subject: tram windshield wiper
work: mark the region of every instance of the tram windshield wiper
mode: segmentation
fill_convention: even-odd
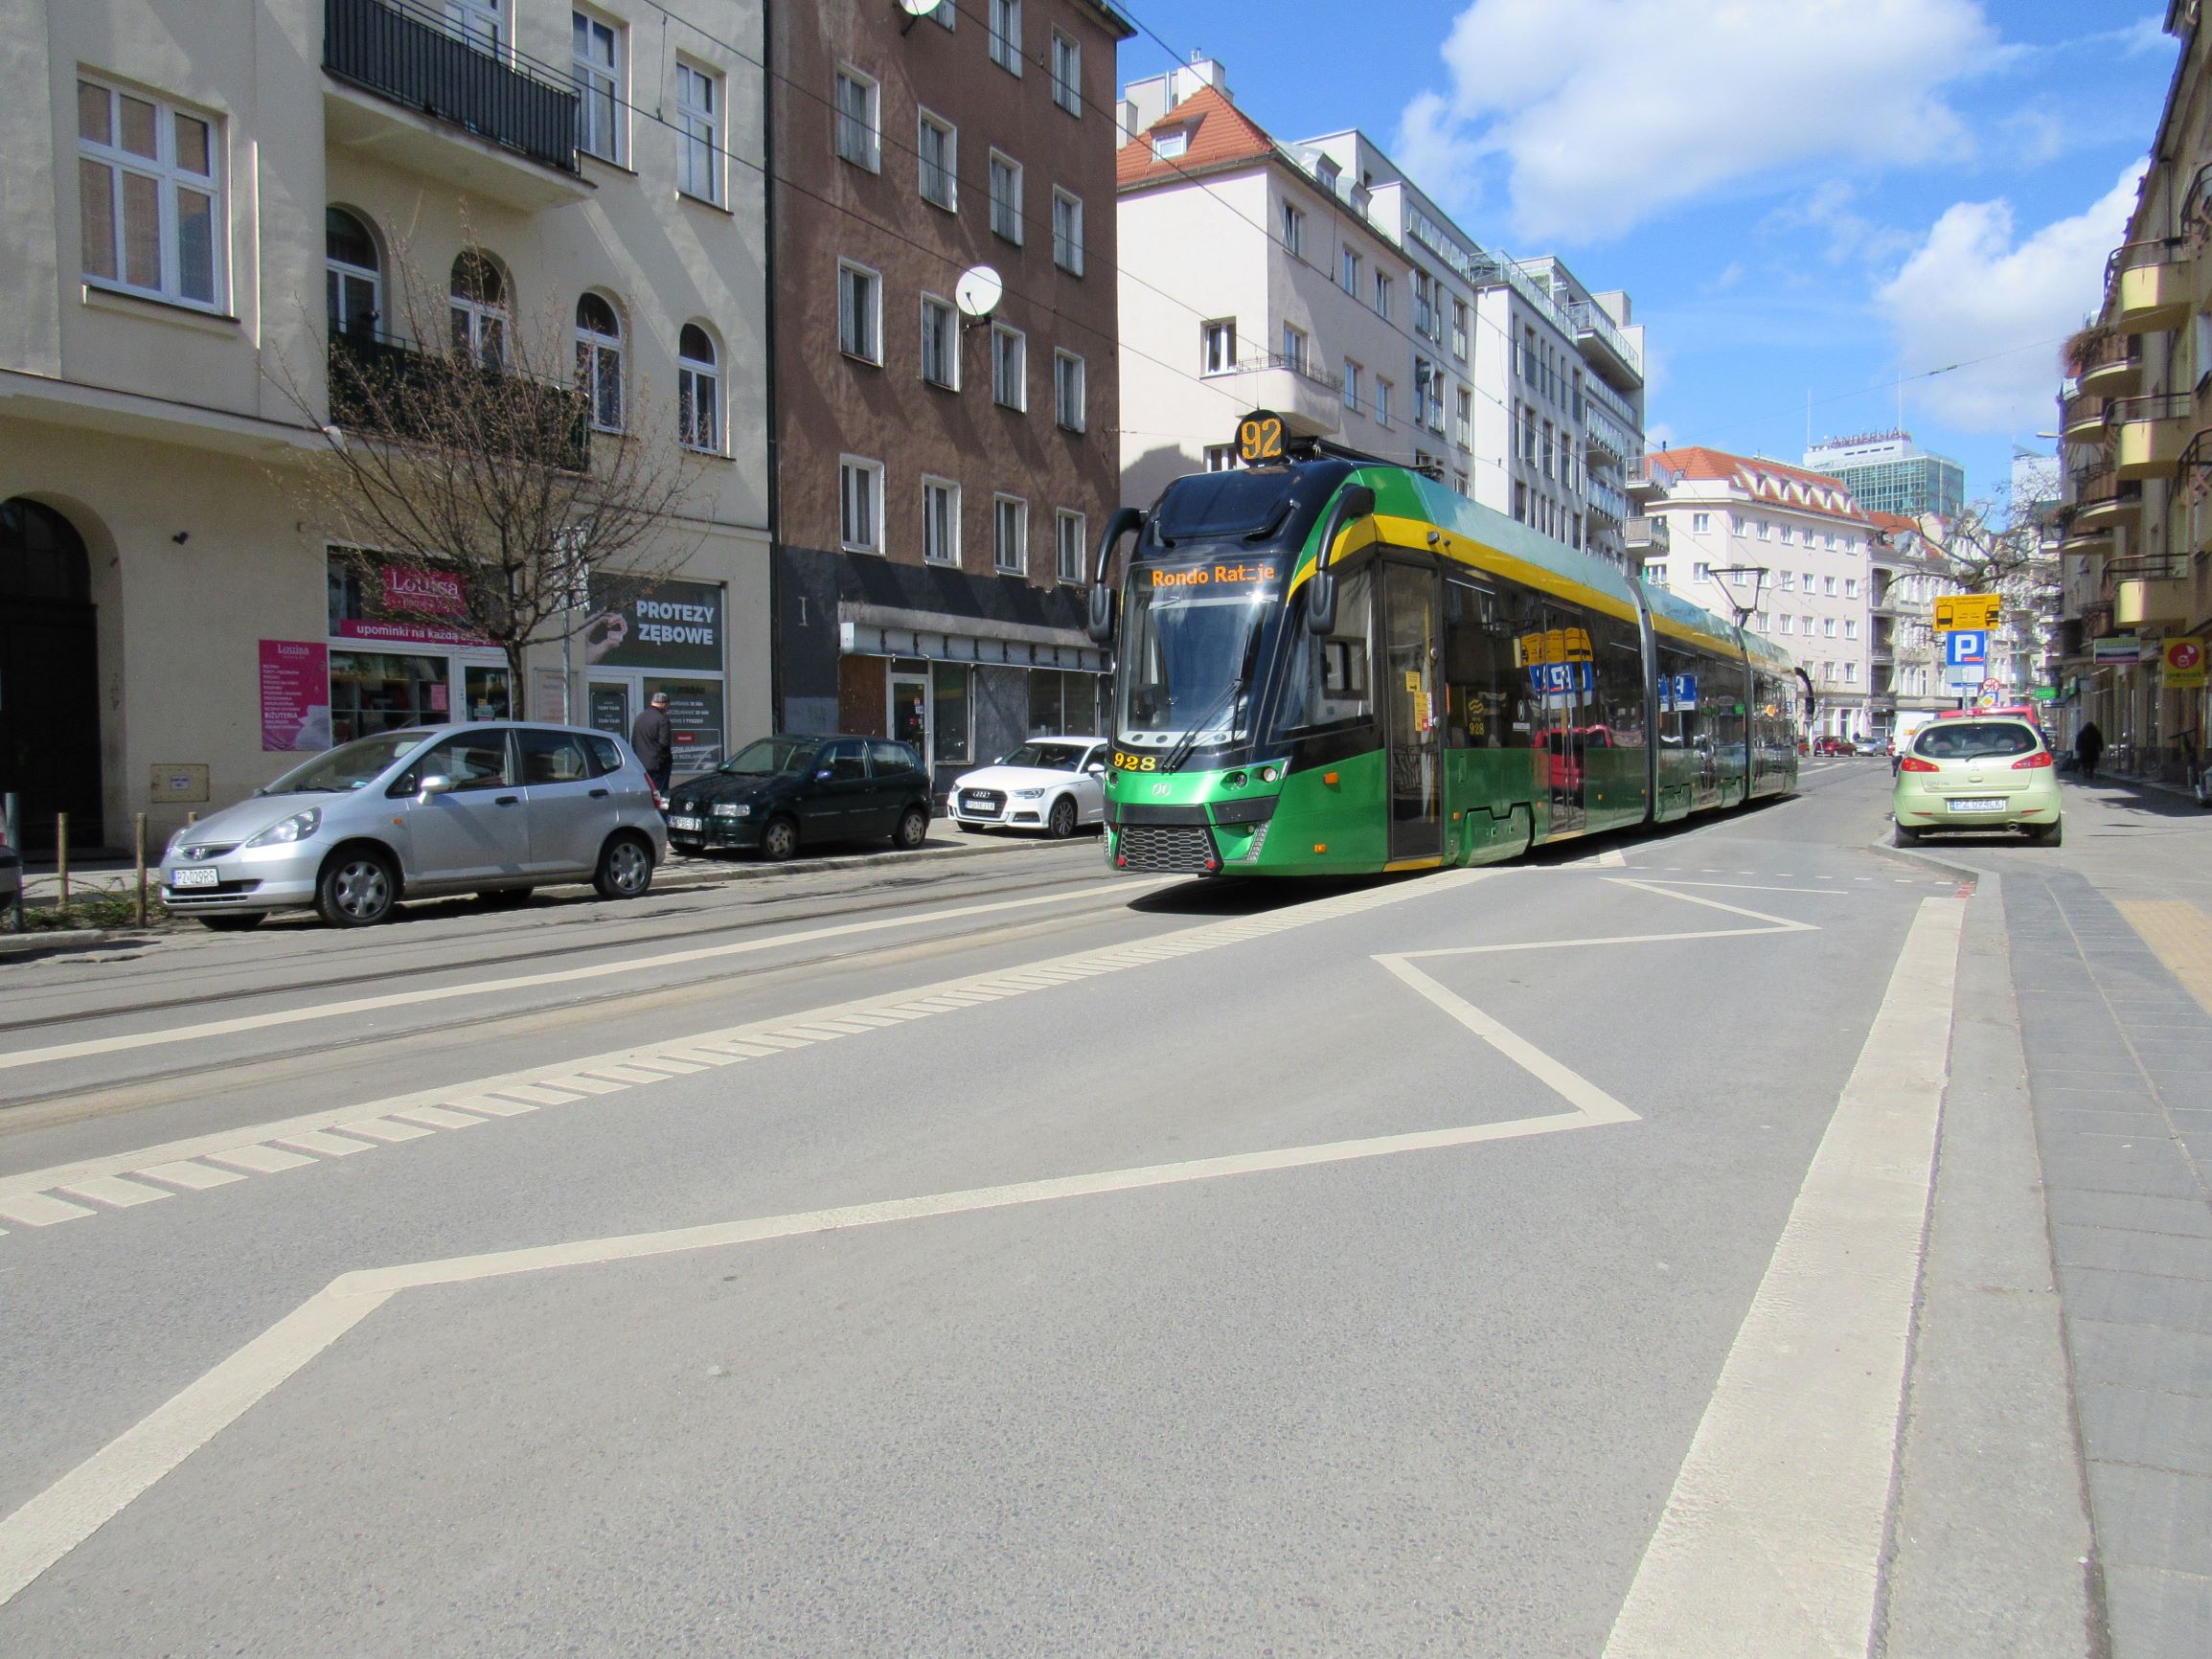
[[[1164,772],[1177,771],[1195,750],[1203,736],[1225,716],[1230,715],[1245,693],[1255,671],[1261,632],[1260,618],[1254,615],[1248,625],[1237,675],[1220,699],[1179,737],[1161,761],[1159,769]]]

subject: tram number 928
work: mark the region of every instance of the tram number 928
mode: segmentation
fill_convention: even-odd
[[[1157,769],[1159,757],[1155,755],[1142,755],[1117,750],[1112,753],[1112,762],[1117,769],[1138,772],[1152,772]]]

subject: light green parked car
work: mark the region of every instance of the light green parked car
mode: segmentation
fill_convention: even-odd
[[[2057,845],[2063,836],[2062,800],[2054,755],[2038,728],[2024,719],[2006,716],[1940,718],[1922,728],[1900,758],[1892,797],[1897,843],[1904,846],[1931,831],[2021,829],[2041,844]]]

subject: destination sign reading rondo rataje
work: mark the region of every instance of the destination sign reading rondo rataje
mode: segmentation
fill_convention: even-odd
[[[1254,410],[1239,422],[1237,433],[1237,450],[1240,460],[1246,465],[1261,465],[1285,459],[1286,425],[1279,415],[1267,410]]]
[[[1274,561],[1248,559],[1232,562],[1221,561],[1185,568],[1154,568],[1150,573],[1150,585],[1154,589],[1196,589],[1266,584],[1276,580],[1280,568]]]
[[[1938,596],[1934,601],[1933,627],[1940,631],[1959,629],[1994,630],[1999,623],[2002,606],[2001,596],[1994,594]]]

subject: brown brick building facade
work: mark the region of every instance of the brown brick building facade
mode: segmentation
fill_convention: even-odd
[[[1114,51],[1130,27],[1088,0],[944,0],[936,13],[911,19],[888,0],[786,0],[770,8],[770,97],[777,698],[782,728],[892,735],[916,743],[946,780],[1036,733],[1099,730],[1106,656],[1083,633],[1085,565],[1118,496]],[[959,279],[977,265],[996,272],[1004,291],[986,318],[961,314]]]

